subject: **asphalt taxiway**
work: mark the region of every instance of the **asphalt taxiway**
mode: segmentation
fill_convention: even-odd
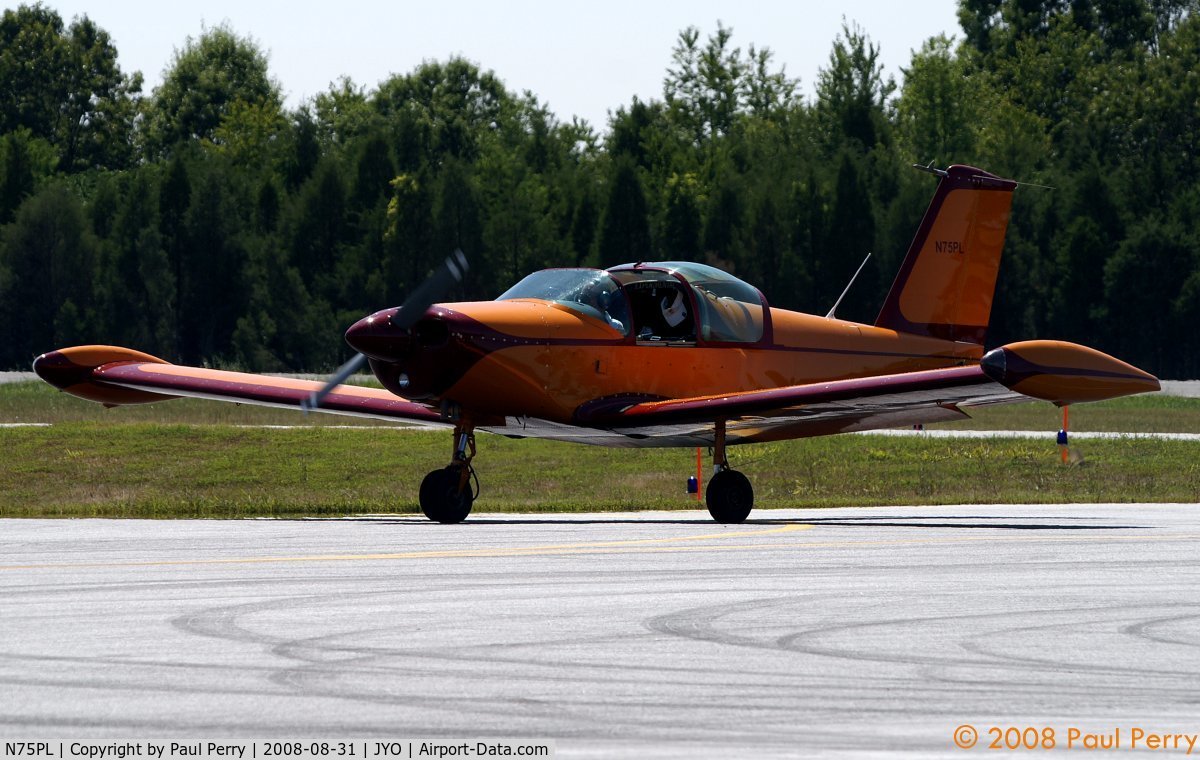
[[[744,526],[717,526],[701,512],[573,515],[475,515],[462,526],[440,526],[415,518],[308,521],[198,521],[0,520],[0,729],[29,740],[82,734],[112,741],[198,734],[226,739],[553,738],[560,756],[696,757],[894,754],[964,756],[952,743],[956,726],[976,726],[983,755],[991,726],[1111,731],[1115,727],[1196,733],[1200,730],[1200,512],[1196,504],[889,508],[756,512]]]

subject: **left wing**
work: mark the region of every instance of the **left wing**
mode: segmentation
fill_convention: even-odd
[[[170,364],[153,356],[129,349],[109,346],[82,346],[46,353],[37,358],[33,368],[44,380],[71,394],[109,406],[155,402],[174,397],[191,397],[258,405],[298,409],[314,392],[323,388],[324,382],[275,377]],[[321,412],[439,427],[452,426],[437,410],[397,396],[386,390],[340,384],[321,402]]]

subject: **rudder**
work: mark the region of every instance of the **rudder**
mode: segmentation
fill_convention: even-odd
[[[953,165],[943,172],[938,186],[876,321],[876,326],[912,334],[983,344],[986,335],[1013,194],[1017,183],[969,166]]]

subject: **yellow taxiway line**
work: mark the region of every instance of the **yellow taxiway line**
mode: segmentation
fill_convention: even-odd
[[[404,552],[263,557],[241,557],[194,559],[0,565],[0,571],[51,569],[192,566],[250,564],[413,560],[459,558],[497,558],[535,556],[551,556],[791,549],[856,549],[899,546],[916,546],[976,542],[1053,542],[1196,541],[1200,534],[1157,534],[1115,535],[1109,530],[1097,535],[1081,535],[1075,531],[1068,535],[986,535],[867,540],[842,540],[802,542],[694,543],[700,541],[771,536],[808,530],[818,526],[799,522],[771,528],[688,536],[563,544],[452,550],[424,550]]]
[[[498,547],[479,549],[445,550],[430,550],[390,553],[316,555],[300,556],[221,558],[108,562],[54,563],[19,565],[0,565],[0,571],[11,570],[116,567],[144,567],[163,566],[321,562],[447,558],[495,558],[515,556],[541,556],[575,554],[622,553],[635,553],[639,551],[686,551],[760,548],[760,544],[732,544],[669,546],[665,545],[699,541],[763,536],[812,529],[812,524],[789,524],[760,530],[736,531],[689,536],[517,547]]]

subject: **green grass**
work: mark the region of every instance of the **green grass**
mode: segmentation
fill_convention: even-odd
[[[0,516],[213,517],[304,516],[417,512],[416,494],[423,475],[449,460],[450,434],[407,430],[386,424],[369,429],[337,429],[327,425],[372,424],[352,418],[185,399],[109,411],[36,382],[0,385],[0,422],[51,422],[53,427],[0,429]],[[809,507],[953,503],[1147,501],[1200,502],[1200,443],[1150,440],[1076,440],[1085,460],[1080,466],[1060,465],[1053,437],[1062,414],[1049,404],[1029,403],[977,410],[975,419],[943,427],[1046,430],[1044,439],[955,440],[842,436],[738,447],[729,452],[734,465],[751,477],[760,507]],[[568,511],[697,508],[683,492],[694,465],[694,451],[609,449],[481,435],[476,465],[483,488],[477,511]],[[1163,396],[1144,396],[1071,408],[1071,430],[1200,432],[1200,400]],[[286,430],[236,427],[232,425],[300,425]]]
[[[449,436],[392,429],[356,430],[321,428],[274,430],[191,425],[66,423],[50,428],[0,429],[5,464],[0,469],[0,516],[211,517],[294,516],[417,512],[416,495],[421,477],[448,460]],[[1200,443],[1140,440],[1087,441],[1080,446],[1087,460],[1081,466],[1061,466],[1053,440],[944,440],[840,436],[731,448],[731,461],[753,480],[760,507],[812,507],[901,504],[1150,501],[1200,502]],[[480,435],[476,465],[483,488],[478,511],[570,511],[697,508],[683,491],[694,464],[693,450],[620,450]]]
[[[1069,410],[1070,430],[1082,431],[1200,433],[1200,399],[1154,394],[1146,394],[1102,402],[1072,405]],[[970,412],[972,419],[938,425],[945,429],[1010,430],[1056,430],[1061,426],[1062,410],[1046,402],[1031,402],[979,408]]]
[[[0,384],[0,423],[52,423],[98,421],[109,423],[146,423],[212,425],[389,425],[389,423],[340,415],[322,414],[304,414],[294,410],[185,398],[173,399],[151,404],[125,406],[107,409],[100,405],[63,393],[42,381]]]

